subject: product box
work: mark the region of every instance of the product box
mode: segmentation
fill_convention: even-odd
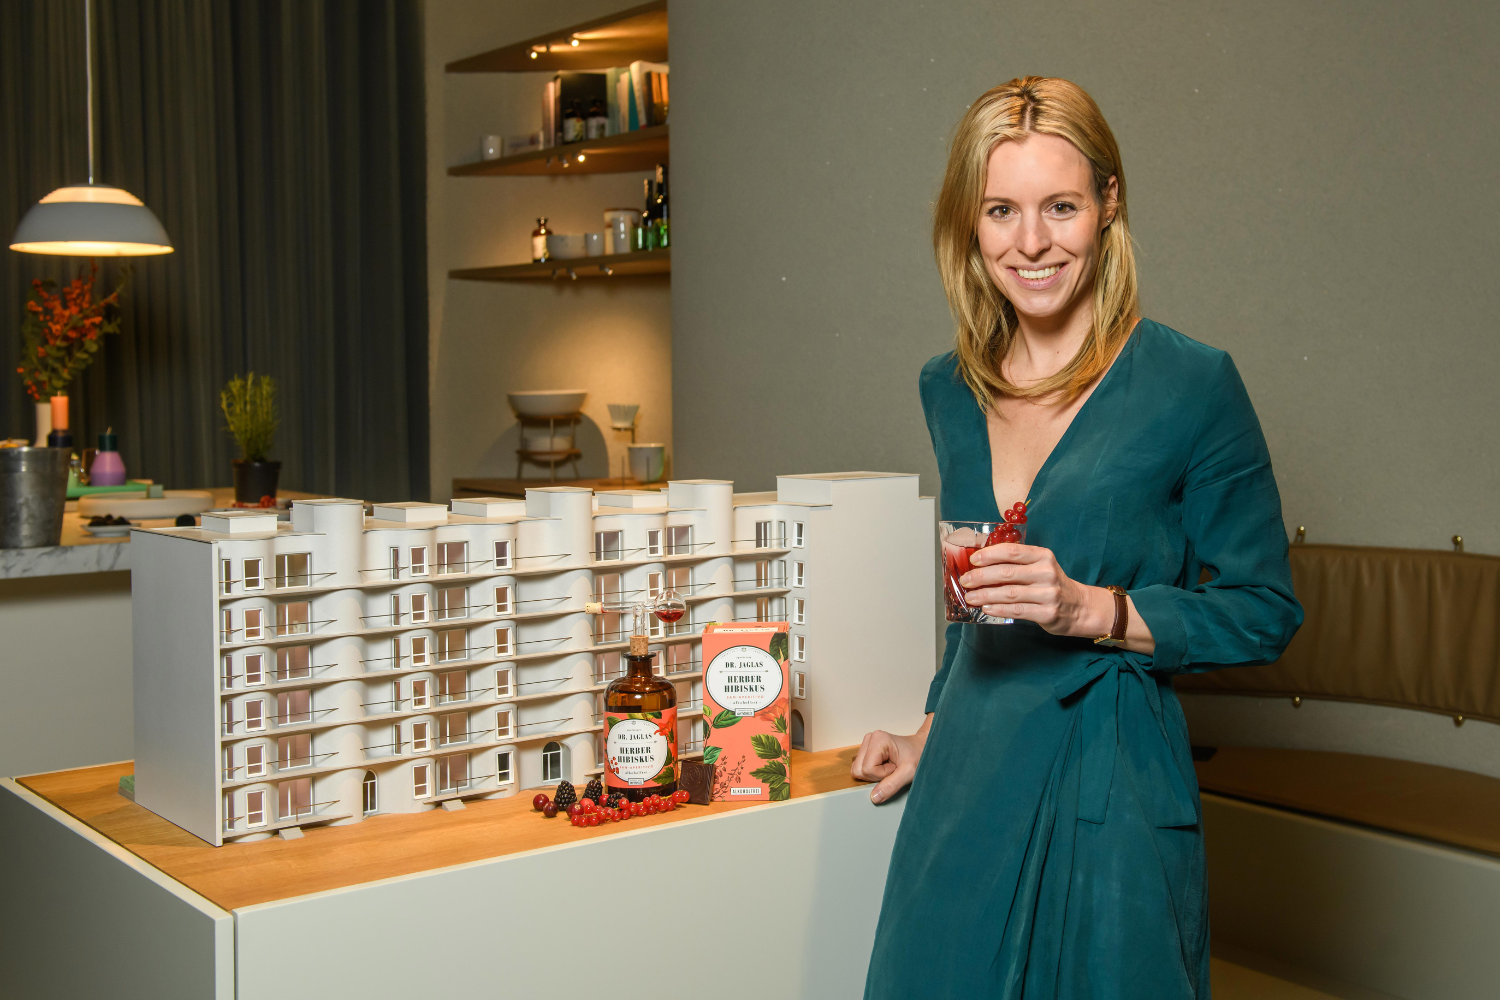
[[[710,623],[705,629],[702,642],[703,682],[703,715],[707,728],[703,760],[716,766],[712,799],[726,801],[781,801],[790,797],[790,740],[788,723],[790,696],[788,624],[783,621],[727,624]]]

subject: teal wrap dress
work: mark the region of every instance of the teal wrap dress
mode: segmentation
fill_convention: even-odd
[[[1175,673],[1273,661],[1303,620],[1292,590],[1280,501],[1261,427],[1230,356],[1143,318],[1034,479],[1027,543],[1051,548],[1065,573],[1084,584],[1124,586],[1156,640],[1154,656],[1099,646],[1086,638],[1052,636],[1033,623],[949,625],[945,658],[932,683],[926,709],[935,714],[895,842],[865,990],[866,998],[1026,998],[1030,1000],[1203,1000],[1209,996],[1208,929],[1201,811],[1184,715],[1170,682]],[[998,520],[985,417],[949,354],[932,359],[921,372],[920,393],[941,476],[941,517],[948,520]]]

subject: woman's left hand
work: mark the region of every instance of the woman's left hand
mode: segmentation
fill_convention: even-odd
[[[1064,574],[1050,548],[1002,542],[977,550],[970,555],[971,570],[959,578],[968,602],[993,617],[1030,620],[1054,635],[1098,637],[1109,632],[1114,618],[1113,597],[1106,589],[1078,583]]]

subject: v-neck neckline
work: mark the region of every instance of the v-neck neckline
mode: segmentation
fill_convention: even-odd
[[[1145,319],[1140,316],[1104,374],[1074,415],[1034,476],[1026,495],[1026,500],[1035,500],[1040,494],[1040,488],[1055,459],[1068,443],[1081,419],[1109,383],[1121,360],[1130,349]],[[987,472],[985,493],[992,505],[994,516],[990,521],[1000,521],[1001,503],[995,493],[994,476],[994,454],[991,442],[986,412],[976,404],[985,451]]]

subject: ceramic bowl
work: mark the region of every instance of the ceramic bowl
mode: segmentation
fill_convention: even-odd
[[[574,390],[570,389],[512,392],[507,394],[511,407],[519,416],[559,416],[578,412],[587,394],[587,390]]]

